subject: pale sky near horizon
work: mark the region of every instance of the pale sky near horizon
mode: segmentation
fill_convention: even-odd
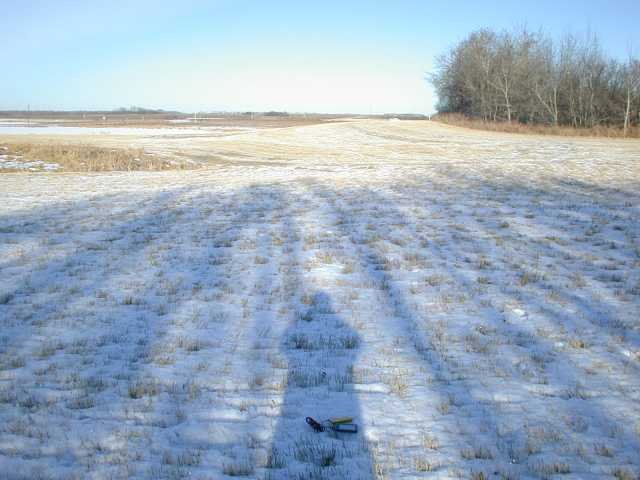
[[[623,59],[631,46],[638,52],[637,27],[640,20],[640,1],[568,0],[540,0],[533,2],[487,0],[477,1],[327,1],[139,0],[87,1],[73,0],[0,0],[3,45],[0,49],[0,109],[111,109],[133,105],[186,111],[259,111],[276,110],[337,113],[432,113],[436,100],[425,78],[436,56],[477,28],[509,29],[524,25],[533,30],[541,29],[553,36],[589,30],[598,35],[605,52]]]

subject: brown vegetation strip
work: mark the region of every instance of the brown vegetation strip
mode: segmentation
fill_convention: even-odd
[[[431,119],[441,123],[473,129],[500,132],[523,134],[531,134],[565,136],[594,137],[624,138],[624,132],[622,128],[618,127],[596,126],[589,128],[577,128],[566,126],[557,126],[534,124],[527,124],[513,121],[509,123],[506,121],[485,121],[468,117],[462,114],[438,114]],[[626,138],[640,138],[640,127],[633,127],[628,130]]]
[[[8,149],[5,153],[22,157],[26,161],[41,160],[50,163],[58,163],[63,171],[88,172],[121,171],[152,171],[178,169],[195,168],[195,166],[187,163],[160,157],[145,153],[143,149],[136,148],[116,149],[86,145],[48,144],[27,143],[7,144]]]

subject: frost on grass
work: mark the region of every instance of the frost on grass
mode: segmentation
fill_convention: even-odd
[[[637,165],[631,157],[624,179],[615,180],[620,164],[586,159],[563,167],[561,178],[540,174],[556,166],[550,139],[545,150],[535,150],[533,166],[514,173],[503,159],[472,166],[392,163],[385,165],[329,164],[325,166],[233,167],[212,171],[90,176],[20,176],[2,181],[0,215],[0,475],[9,478],[314,478],[520,478],[603,477],[633,479],[639,475],[640,419],[640,222]],[[361,429],[356,436],[313,433],[304,422],[305,415],[321,420],[336,415],[353,416]],[[382,138],[375,123],[368,141],[415,146],[400,121],[392,139]],[[361,134],[346,125],[343,134],[354,143]],[[598,167],[600,180],[588,177],[589,165]]]

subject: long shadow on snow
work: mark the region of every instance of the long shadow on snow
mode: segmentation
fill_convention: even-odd
[[[235,409],[240,413],[242,402],[233,396],[247,391],[246,380],[247,371],[233,366],[238,342],[251,343],[252,339],[244,337],[253,331],[252,317],[241,316],[232,305],[248,299],[249,282],[254,278],[239,271],[243,259],[253,261],[252,253],[239,253],[243,245],[250,245],[254,239],[246,231],[261,223],[264,215],[271,207],[263,208],[264,191],[254,188],[244,188],[227,194],[213,194],[201,193],[185,199],[187,217],[174,224],[163,244],[167,246],[159,262],[173,266],[171,274],[181,285],[163,323],[163,327],[149,343],[146,355],[131,382],[141,386],[141,399],[148,398],[157,387],[160,393],[144,424],[152,430],[150,450],[154,460],[150,473],[154,477],[172,477],[185,474],[186,470],[206,472],[234,463],[236,450],[242,450],[252,429],[247,413],[231,419],[226,414]],[[178,363],[171,360],[175,351],[183,352]],[[231,367],[228,371],[222,366],[228,361]],[[213,403],[219,408],[212,410]]]
[[[638,261],[633,240],[640,235],[640,196],[637,192],[599,186],[577,181],[568,182],[558,179],[554,183],[558,188],[546,188],[512,182],[506,185],[500,182],[479,184],[478,187],[506,191],[505,195],[497,196],[496,201],[507,208],[511,207],[511,195],[540,199],[534,203],[535,220],[531,221],[533,228],[528,230],[550,232],[544,242],[530,234],[524,234],[526,248],[535,242],[535,249],[529,249],[530,258],[542,254],[554,260],[560,258],[559,265],[568,271],[577,270],[588,279],[591,287],[576,289],[562,288],[558,291],[557,286],[541,281],[533,286],[541,293],[552,290],[560,294],[562,301],[575,307],[581,318],[555,306],[555,315],[564,317],[569,324],[584,320],[580,328],[593,329],[610,339],[615,336],[636,350],[640,349],[640,333],[636,319],[640,311],[640,276],[633,274],[632,265]],[[593,286],[601,288],[612,297],[627,293],[630,298],[619,306],[598,296]],[[592,260],[594,251],[605,264],[595,264]],[[623,229],[629,238],[621,239]],[[573,238],[567,232],[576,232]],[[542,308],[554,309],[541,304]]]
[[[415,349],[425,358],[428,365],[437,372],[446,372],[444,379],[450,378],[448,363],[449,359],[438,352],[434,347],[428,331],[412,310],[403,293],[388,274],[380,272],[378,266],[385,264],[385,259],[370,247],[361,247],[361,261],[369,275],[385,287],[389,299],[398,317],[406,320],[408,332],[414,332]],[[445,379],[445,391],[452,394],[456,400],[457,406],[470,405],[474,408],[480,407],[481,413],[476,420],[465,416],[463,421],[473,423],[466,429],[475,435],[469,440],[472,445],[487,445],[485,436],[486,426],[490,425],[492,431],[496,431],[500,424],[500,413],[484,404],[485,400],[475,398],[477,394],[479,385],[457,377],[452,384]],[[497,452],[498,460],[505,466],[514,461],[519,461],[515,450],[520,449],[525,442],[522,433],[513,428],[510,434],[502,438]],[[359,191],[354,194],[360,198],[367,198],[370,203],[373,199],[374,205],[386,205],[391,218],[398,224],[411,225],[400,210],[396,209],[394,201],[369,191]],[[344,233],[354,239],[354,228],[359,222],[348,212],[334,205],[335,212],[343,221],[339,223]],[[525,336],[536,342],[532,346],[539,351],[549,351],[552,347],[548,343],[537,340],[526,330],[522,330],[518,325],[512,324],[510,329],[513,336]],[[604,425],[612,424],[603,407],[593,406],[589,411],[590,415]],[[472,279],[457,271],[451,271],[451,276],[470,293],[473,289]],[[495,315],[485,315],[486,320],[497,325],[500,319]],[[331,202],[329,192],[320,190],[319,195]],[[568,375],[575,382],[579,381],[579,376],[574,372]]]
[[[95,313],[111,292],[101,290],[117,270],[111,261],[128,268],[127,262],[147,246],[157,232],[151,229],[143,232],[138,229],[141,221],[162,213],[179,192],[171,191],[145,199],[145,206],[140,210],[139,198],[135,196],[112,195],[94,198],[90,201],[66,202],[0,216],[2,227],[0,235],[8,240],[43,244],[33,255],[51,255],[53,259],[37,265],[37,270],[28,270],[23,278],[15,279],[31,258],[4,264],[0,270],[3,280],[1,314],[3,331],[8,342],[0,352],[4,356],[23,355],[29,341],[34,349],[48,341],[74,341],[73,324],[97,317]],[[94,220],[93,216],[100,205],[105,205],[103,222],[109,226],[105,229],[101,224],[94,231],[84,227],[84,222]],[[71,322],[65,335],[35,335],[36,331],[59,325],[63,322]],[[137,205],[124,212],[112,213],[109,207],[115,201],[121,205]],[[69,273],[73,279],[77,278],[81,288],[70,291],[66,278]],[[133,242],[122,241],[131,231],[135,232]],[[45,295],[33,304],[33,295]],[[120,214],[127,214],[127,219],[119,220]],[[67,228],[75,228],[73,232],[67,234]],[[56,255],[59,250],[64,253]]]
[[[74,468],[74,462],[80,461],[78,449],[87,449],[86,441],[99,442],[105,439],[102,435],[109,422],[102,418],[105,409],[118,405],[118,395],[127,395],[127,388],[121,384],[134,375],[141,358],[146,356],[147,337],[163,320],[152,311],[153,303],[148,303],[152,282],[148,279],[136,279],[135,293],[128,298],[120,288],[119,275],[135,273],[134,269],[147,267],[146,249],[162,238],[170,223],[174,201],[184,190],[177,189],[160,194],[144,197],[144,208],[138,195],[93,197],[90,202],[70,202],[22,213],[7,222],[22,225],[40,225],[21,237],[44,241],[54,227],[53,241],[48,245],[62,245],[64,253],[41,265],[35,273],[29,271],[22,283],[13,286],[13,294],[3,307],[7,313],[5,326],[13,319],[22,320],[21,307],[32,304],[32,296],[45,289],[49,292],[46,301],[39,300],[35,308],[30,308],[28,319],[31,323],[12,333],[7,327],[10,350],[2,353],[6,356],[25,355],[30,367],[17,370],[13,380],[22,386],[16,393],[14,406],[30,413],[46,407],[50,401],[38,394],[43,387],[65,392],[56,394],[59,407],[66,406],[65,419],[84,425],[94,412],[98,414],[92,434],[85,438],[66,436],[66,429],[53,421],[46,427],[52,438],[62,434],[66,441],[56,443],[50,454],[74,459],[64,468]],[[70,232],[63,226],[73,224],[81,215],[85,221],[90,207],[103,208],[96,213],[105,217],[89,230],[82,225]],[[77,354],[78,359],[71,374],[61,378],[55,371],[65,361],[72,361]],[[41,457],[30,460],[34,466],[45,459]],[[113,222],[120,214],[126,215],[126,220]],[[53,228],[49,219],[53,216],[58,221]],[[34,362],[38,367],[43,373],[34,373]],[[68,284],[67,277],[77,282]],[[51,371],[41,368],[49,364]]]
[[[502,288],[501,292],[516,301],[521,302],[533,315],[548,319],[551,325],[558,324],[559,328],[578,331],[589,326],[580,321],[579,317],[587,317],[597,328],[595,336],[611,339],[613,336],[607,327],[615,328],[615,323],[603,322],[589,318],[593,306],[593,302],[586,302],[569,291],[566,285],[536,283],[522,287],[517,287],[517,278],[508,278],[506,282],[500,278],[500,274],[509,273],[507,268],[488,275],[493,277],[491,284],[497,284]],[[554,346],[551,341],[534,334],[531,328],[523,320],[512,320],[508,329],[498,329],[498,331],[508,333],[505,344],[517,344],[522,341],[528,342],[536,351],[551,352],[551,356],[556,358],[550,369],[561,381],[549,384],[562,396],[575,394],[571,391],[587,374],[587,367],[582,368],[580,355],[576,356],[554,352]],[[577,411],[596,421],[596,425],[600,427],[602,436],[606,436],[612,425],[617,425],[613,420],[614,416],[618,426],[624,425],[627,412],[619,411],[611,405],[607,405],[596,398],[588,401],[578,398],[569,403],[571,410],[566,412],[568,418]],[[493,237],[494,231],[489,230],[488,222],[475,223],[476,231],[481,234],[473,236],[471,241],[466,244],[459,244],[451,235],[444,243],[456,259],[471,254],[475,254],[479,257],[491,258],[495,246],[487,240]],[[474,290],[475,275],[470,275],[468,269],[463,268],[452,271],[451,276],[470,293]],[[611,377],[600,379],[604,384],[602,391],[615,395],[621,385]],[[558,304],[551,305],[543,296],[551,290],[567,302],[563,307]],[[588,435],[574,435],[586,444],[599,439],[598,432],[590,431]],[[624,444],[637,446],[637,438],[627,433],[618,436],[623,438],[625,442],[618,442],[622,450]],[[604,360],[609,364],[615,356],[589,351],[590,355],[598,361]],[[537,247],[518,252],[525,258],[533,258],[537,252]],[[545,225],[546,231],[556,232],[559,236],[565,228],[552,225]],[[570,198],[568,203],[578,206],[589,195],[582,195],[577,198]],[[492,198],[499,197],[501,185],[488,187],[496,193]],[[624,370],[629,361],[617,354],[617,364],[622,360]],[[605,302],[599,301],[603,306],[598,311],[611,309]],[[529,243],[518,243],[520,249],[529,247]],[[596,298],[595,292],[587,292],[585,296]],[[476,310],[483,311],[482,306],[476,300]],[[439,251],[438,243],[431,243],[432,247]],[[536,195],[545,196],[545,192],[537,190]],[[461,197],[455,204],[461,204],[465,199]],[[567,313],[568,306],[573,310],[573,314]],[[393,212],[393,218],[397,217],[398,212]],[[547,196],[553,199],[553,191]],[[396,202],[388,201],[391,205]]]
[[[230,261],[231,245],[239,238],[246,223],[246,210],[253,210],[254,205],[242,205],[242,192],[226,196],[221,205],[216,195],[200,194],[187,199],[187,205],[175,205],[179,196],[194,193],[187,188],[144,198],[150,206],[140,209],[138,196],[96,197],[91,201],[104,208],[105,219],[88,237],[81,228],[66,235],[64,242],[73,246],[73,253],[54,258],[39,272],[29,275],[23,284],[15,286],[2,308],[6,310],[8,322],[16,306],[29,301],[34,290],[30,285],[45,289],[56,272],[62,277],[77,265],[82,266],[77,295],[70,300],[65,289],[55,291],[40,308],[30,312],[34,326],[47,328],[52,340],[74,343],[74,353],[107,359],[104,364],[82,362],[74,384],[65,386],[92,395],[98,408],[107,405],[115,415],[96,423],[90,440],[105,448],[109,438],[117,437],[117,430],[134,426],[155,429],[150,438],[160,435],[171,439],[181,401],[193,394],[191,379],[181,378],[180,366],[168,366],[177,340],[184,339],[182,347],[193,350],[191,357],[202,355],[207,345],[180,324],[180,319],[192,312],[184,311],[192,306],[184,291],[212,299],[221,299],[231,287],[216,278]],[[42,239],[53,228],[60,229],[60,221],[74,222],[79,219],[75,212],[86,212],[87,202],[66,202],[57,208],[48,207],[3,219],[9,225],[39,225],[44,217],[58,219],[54,227],[49,222],[22,234],[22,238]],[[214,203],[221,212],[234,212],[230,218],[196,231],[204,241],[186,251],[181,240],[191,238],[193,225],[200,226]],[[2,353],[12,356],[26,349],[25,344],[34,333],[23,326],[15,335],[7,335],[12,351]],[[125,222],[110,222],[112,203],[116,200],[136,205]],[[127,295],[119,289],[117,278],[121,273],[139,270],[134,293]],[[88,404],[69,409],[69,417],[86,423],[95,407]],[[70,453],[77,459],[83,440],[75,439],[71,443],[57,446],[60,452]],[[220,327],[217,319],[206,318],[201,321],[205,329]],[[190,446],[188,438],[177,442],[173,442],[179,457],[184,443]],[[157,446],[152,444],[151,453],[157,456],[164,445],[159,441]],[[179,259],[179,268],[165,273],[164,261],[174,267]],[[224,327],[232,330],[233,322],[229,320]],[[73,321],[59,322],[73,315]],[[159,470],[160,475],[173,473]]]

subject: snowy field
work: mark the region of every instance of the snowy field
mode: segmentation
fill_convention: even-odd
[[[475,480],[544,478],[633,480],[640,475],[640,150],[639,142],[506,135],[459,129],[426,122],[365,120],[248,132],[208,139],[129,138],[150,148],[228,159],[196,171],[89,174],[25,173],[0,175],[0,479],[168,478],[351,479],[471,478]],[[358,434],[316,433],[304,423],[307,415],[319,420],[350,415],[359,426]]]
[[[101,135],[132,136],[144,137],[181,136],[210,136],[231,131],[236,131],[249,130],[245,127],[224,127],[218,126],[214,127],[168,128],[104,127],[84,127],[57,125],[30,125],[13,121],[0,121],[0,136],[9,135],[17,135],[21,136],[28,135],[71,136]]]

